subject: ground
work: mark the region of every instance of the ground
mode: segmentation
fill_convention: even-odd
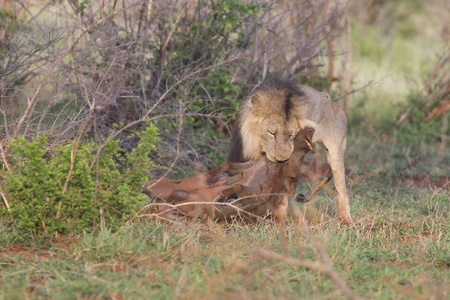
[[[374,143],[373,139],[350,136],[347,157],[348,180],[352,198],[351,208],[355,223],[354,227],[341,226],[336,220],[333,185],[318,194],[313,202],[305,204],[293,203],[291,218],[287,227],[280,231],[274,224],[263,223],[256,225],[223,225],[178,221],[173,224],[161,224],[142,218],[114,234],[106,229],[77,236],[15,244],[12,233],[2,228],[0,258],[0,298],[8,299],[48,298],[63,299],[138,299],[142,298],[161,299],[220,299],[224,298],[287,299],[345,298],[341,288],[327,273],[295,265],[298,260],[315,261],[327,266],[327,258],[340,278],[361,298],[394,299],[450,299],[450,264],[449,179],[444,173],[422,171],[420,163],[411,166],[417,173],[410,172],[407,161],[402,160],[392,142]],[[320,178],[323,168],[320,154],[314,162],[312,154],[306,164]],[[280,254],[295,261],[278,261],[271,254]],[[431,159],[437,156],[431,146],[426,152]],[[299,186],[302,191],[310,189],[308,182]],[[448,154],[440,161],[445,171]]]

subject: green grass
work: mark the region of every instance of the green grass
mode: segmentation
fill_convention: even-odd
[[[406,21],[425,25],[407,36],[402,30],[393,28],[385,37],[375,25],[363,26],[355,21],[352,28],[353,67],[354,89],[365,85],[373,79],[376,83],[352,98],[349,114],[349,138],[346,157],[346,168],[350,171],[348,185],[351,192],[351,206],[355,227],[344,227],[337,223],[333,188],[320,192],[313,202],[305,204],[293,204],[306,223],[292,219],[282,232],[269,223],[249,226],[207,224],[181,221],[174,225],[161,224],[145,219],[137,220],[131,225],[114,233],[106,229],[73,237],[66,237],[51,241],[46,237],[36,237],[32,240],[25,239],[23,234],[0,224],[0,299],[296,299],[346,299],[330,277],[320,272],[267,258],[259,250],[265,249],[291,257],[313,261],[320,259],[319,250],[324,247],[335,269],[356,294],[362,298],[385,299],[450,299],[450,246],[449,185],[442,189],[422,187],[414,176],[427,176],[437,181],[449,174],[450,152],[441,158],[437,152],[438,146],[417,141],[400,142],[395,131],[382,128],[394,124],[401,110],[397,103],[403,103],[411,89],[418,90],[410,81],[421,82],[442,46],[438,36],[439,19],[423,14],[407,14],[414,17]],[[69,116],[77,109],[77,103],[62,101],[59,106]],[[311,185],[302,183],[300,189],[307,195]],[[379,132],[394,132],[388,137],[382,137]]]
[[[174,225],[162,224],[143,219],[115,233],[105,230],[51,243],[38,240],[20,244],[18,234],[4,228],[0,229],[0,299],[46,298],[57,299],[219,299],[232,298],[291,299],[346,298],[329,277],[322,273],[265,257],[259,250],[264,249],[311,261],[319,259],[317,244],[324,245],[335,269],[358,296],[365,298],[388,299],[450,299],[450,233],[448,189],[427,189],[412,185],[402,179],[406,171],[394,169],[393,159],[401,163],[405,158],[397,154],[403,149],[393,139],[380,143],[369,136],[361,137],[351,134],[349,140],[347,168],[351,170],[348,181],[352,193],[351,206],[356,228],[343,227],[335,221],[336,213],[333,191],[321,192],[312,203],[294,205],[306,221],[306,227],[292,218],[286,229],[280,232],[274,225],[262,224],[249,226],[206,224],[195,222],[180,222]],[[432,159],[434,146],[427,150]]]

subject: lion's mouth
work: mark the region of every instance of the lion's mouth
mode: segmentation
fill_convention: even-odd
[[[262,152],[261,154],[263,158],[264,158],[270,161],[271,162],[275,163],[278,161],[275,158],[269,155],[265,152]]]
[[[261,153],[262,157],[263,157],[270,161],[274,163],[279,163],[283,164],[288,162],[289,160],[289,158],[285,160],[280,160],[275,157],[276,156],[271,156],[266,153],[267,152],[263,152]]]
[[[261,155],[266,159],[271,162],[275,163],[279,162],[275,159],[275,157],[269,155],[265,152],[261,152]]]
[[[288,162],[290,160],[288,159],[284,160],[280,160],[276,159],[276,162],[279,163],[283,164]]]

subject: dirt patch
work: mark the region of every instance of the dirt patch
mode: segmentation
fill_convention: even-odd
[[[439,189],[443,189],[450,190],[450,176],[434,177],[427,173],[422,174],[418,174],[410,175],[401,174],[393,180],[393,184],[399,184],[404,183],[412,187],[416,187],[425,188],[431,190]],[[305,162],[302,168],[303,173],[300,177],[300,182],[320,182],[330,171],[330,167],[325,163],[314,160],[307,162]],[[356,181],[355,175],[352,176],[351,170],[345,169],[346,176],[351,177]],[[367,173],[362,176],[377,177],[377,174],[371,174]],[[369,164],[375,164],[378,162],[374,161],[375,162],[366,162]]]
[[[371,263],[374,265],[390,266],[392,267],[403,268],[407,266],[407,264],[406,263],[401,261],[395,262],[384,262],[376,261]]]
[[[450,176],[445,176],[434,178],[429,174],[416,174],[410,176],[404,175],[396,179],[396,183],[405,183],[409,186],[416,186],[429,189],[450,189]]]
[[[0,251],[0,259],[8,257],[16,257],[20,256],[22,257],[35,259],[39,261],[46,261],[55,256],[57,251],[67,251],[71,249],[78,241],[78,237],[62,236],[64,237],[53,238],[49,243],[51,246],[47,249],[31,248],[27,246],[26,247],[23,243],[19,243],[12,247],[7,248]]]

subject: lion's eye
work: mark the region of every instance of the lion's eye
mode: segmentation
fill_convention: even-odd
[[[269,130],[268,132],[271,136],[275,136],[277,134],[274,132]]]
[[[289,138],[292,139],[293,139],[297,136],[294,134],[290,134]]]

